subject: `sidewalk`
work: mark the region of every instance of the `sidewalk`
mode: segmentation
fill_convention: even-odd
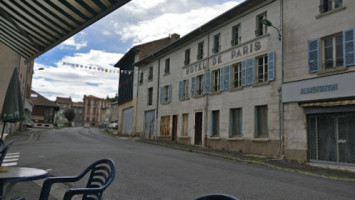
[[[248,155],[237,152],[231,152],[220,150],[214,150],[209,148],[205,148],[200,146],[188,145],[180,144],[173,142],[168,142],[155,140],[139,139],[134,139],[138,142],[141,142],[149,144],[158,145],[163,147],[192,152],[218,157],[234,161],[265,166],[271,168],[283,170],[310,175],[312,175],[326,178],[336,180],[355,182],[355,166],[350,166],[345,170],[339,170],[339,165],[321,164],[301,164],[284,160],[273,158],[261,156],[252,155]]]

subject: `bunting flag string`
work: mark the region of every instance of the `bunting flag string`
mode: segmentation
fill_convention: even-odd
[[[129,70],[125,70],[111,69],[103,67],[96,65],[87,65],[77,64],[73,63],[63,62],[63,65],[66,65],[71,66],[77,68],[84,69],[93,70],[101,72],[110,73],[115,73],[123,75],[129,75],[133,74],[133,71]]]

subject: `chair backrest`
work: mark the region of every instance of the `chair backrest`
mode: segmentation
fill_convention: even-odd
[[[207,194],[209,195],[202,196],[194,200],[238,200],[238,199],[232,196],[231,196],[224,194]]]
[[[97,193],[88,193],[84,194],[82,198],[83,200],[94,199],[101,199],[104,191],[112,182],[113,181],[116,174],[116,170],[114,162],[110,159],[102,159],[95,162],[88,167],[85,171],[89,170],[90,171],[90,175],[87,183],[86,188],[96,188],[94,189],[101,191]]]
[[[0,151],[0,166],[1,166],[5,157],[7,153],[7,152],[14,141],[13,140],[9,142],[9,143],[5,145],[3,140],[1,138],[0,140],[0,146],[1,144]]]

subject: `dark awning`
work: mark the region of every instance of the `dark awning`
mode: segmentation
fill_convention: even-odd
[[[84,0],[53,0],[0,0],[0,41],[28,60],[32,60],[83,29],[130,1],[131,0]]]

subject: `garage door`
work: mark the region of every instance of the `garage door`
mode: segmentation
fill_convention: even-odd
[[[133,107],[123,110],[123,117],[122,130],[122,134],[128,135],[132,135],[132,131],[133,117]]]

